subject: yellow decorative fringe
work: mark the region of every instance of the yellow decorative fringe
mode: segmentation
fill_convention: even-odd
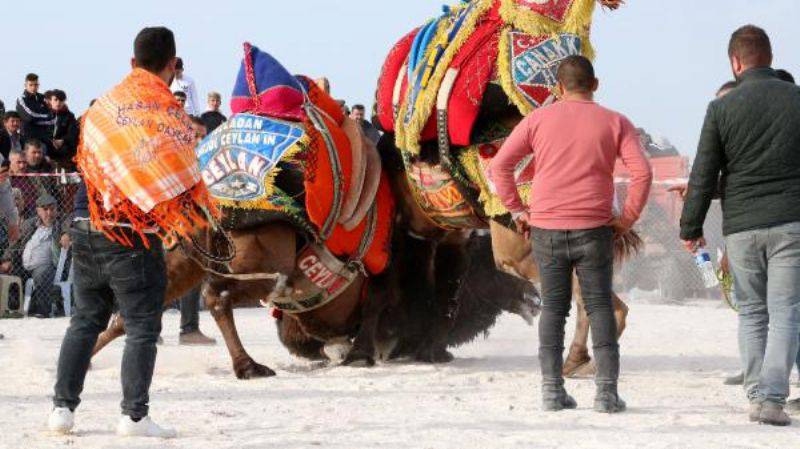
[[[524,7],[517,6],[514,0],[501,0],[501,5],[499,11],[501,17],[505,23],[510,25],[514,28],[533,36],[562,33],[571,33],[583,36],[587,34],[592,20],[596,0],[573,0],[564,17],[564,22],[562,23],[546,17]],[[583,54],[591,58],[588,53]]]
[[[469,180],[480,188],[480,192],[478,200],[482,207],[484,216],[495,217],[507,214],[508,212],[499,197],[491,191],[490,185],[480,164],[479,158],[480,158],[478,146],[473,146],[464,150],[458,158]],[[529,183],[518,188],[519,193],[521,198],[527,202],[531,189]]]
[[[494,0],[474,0],[474,9],[465,20],[453,40],[448,45],[447,38],[450,30],[449,21],[441,21],[439,29],[429,48],[426,58],[428,62],[425,67],[420,67],[416,70],[430,70],[432,62],[435,57],[437,47],[447,45],[444,53],[436,65],[433,73],[426,82],[417,98],[411,119],[407,125],[404,124],[404,118],[408,109],[408,92],[397,116],[397,121],[395,126],[396,134],[396,146],[413,154],[418,154],[420,150],[419,138],[427,123],[436,103],[438,92],[445,74],[457,53],[475,30],[479,21],[492,7]],[[466,5],[453,7],[451,16],[455,17]]]

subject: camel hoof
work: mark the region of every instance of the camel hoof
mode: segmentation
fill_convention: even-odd
[[[375,361],[372,356],[362,351],[358,350],[351,350],[345,358],[342,363],[342,365],[354,367],[371,367],[375,365]]]
[[[266,366],[257,363],[251,359],[244,364],[244,366],[235,366],[234,369],[237,378],[243,380],[258,378],[275,376],[276,372]]]
[[[445,349],[439,350],[430,350],[422,351],[417,354],[416,359],[421,362],[438,364],[441,363],[448,363],[454,361],[454,356],[450,352]]]
[[[571,367],[568,371],[566,366],[563,372],[565,378],[582,379],[586,379],[593,378],[596,373],[596,366],[594,362],[590,359],[575,365]]]

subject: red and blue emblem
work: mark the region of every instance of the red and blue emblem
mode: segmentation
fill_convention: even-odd
[[[563,33],[553,36],[533,36],[520,32],[515,31],[510,33],[511,70],[515,86],[528,102],[536,108],[549,104],[555,99],[552,89],[556,84],[556,77],[559,64],[567,57],[581,54],[581,39],[575,34]]]

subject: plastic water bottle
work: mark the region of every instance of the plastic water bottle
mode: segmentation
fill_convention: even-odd
[[[699,248],[695,254],[695,262],[702,277],[705,288],[712,288],[718,285],[719,281],[716,275],[716,272],[708,252],[705,248]]]

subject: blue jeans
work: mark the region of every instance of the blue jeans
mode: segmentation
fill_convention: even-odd
[[[543,380],[543,391],[545,395],[559,391],[563,385],[562,373],[565,323],[571,307],[573,271],[576,272],[589,321],[597,370],[595,381],[599,390],[616,391],[620,367],[620,360],[616,321],[613,313],[612,292],[613,264],[613,230],[608,227],[586,230],[548,230],[532,228],[533,252],[539,269],[542,289],[542,312],[539,321],[539,333],[540,341],[539,356]]]
[[[161,319],[167,279],[163,250],[158,237],[149,237],[150,249],[145,248],[138,236],[130,236],[136,246],[129,248],[111,241],[101,234],[89,231],[72,230],[70,234],[73,248],[75,304],[74,313],[61,346],[58,364],[54,400],[55,406],[74,409],[78,406],[93,348],[99,333],[106,328],[116,302],[125,321],[126,337],[122,360],[121,374],[123,395],[122,413],[136,419],[148,415],[149,391],[156,358],[156,342],[161,331]]]
[[[800,330],[800,222],[732,234],[726,237],[729,259],[733,273],[739,308],[739,331],[744,341],[744,387],[748,398],[753,402],[769,401],[784,404],[790,391],[789,379],[792,368],[797,360]]]

